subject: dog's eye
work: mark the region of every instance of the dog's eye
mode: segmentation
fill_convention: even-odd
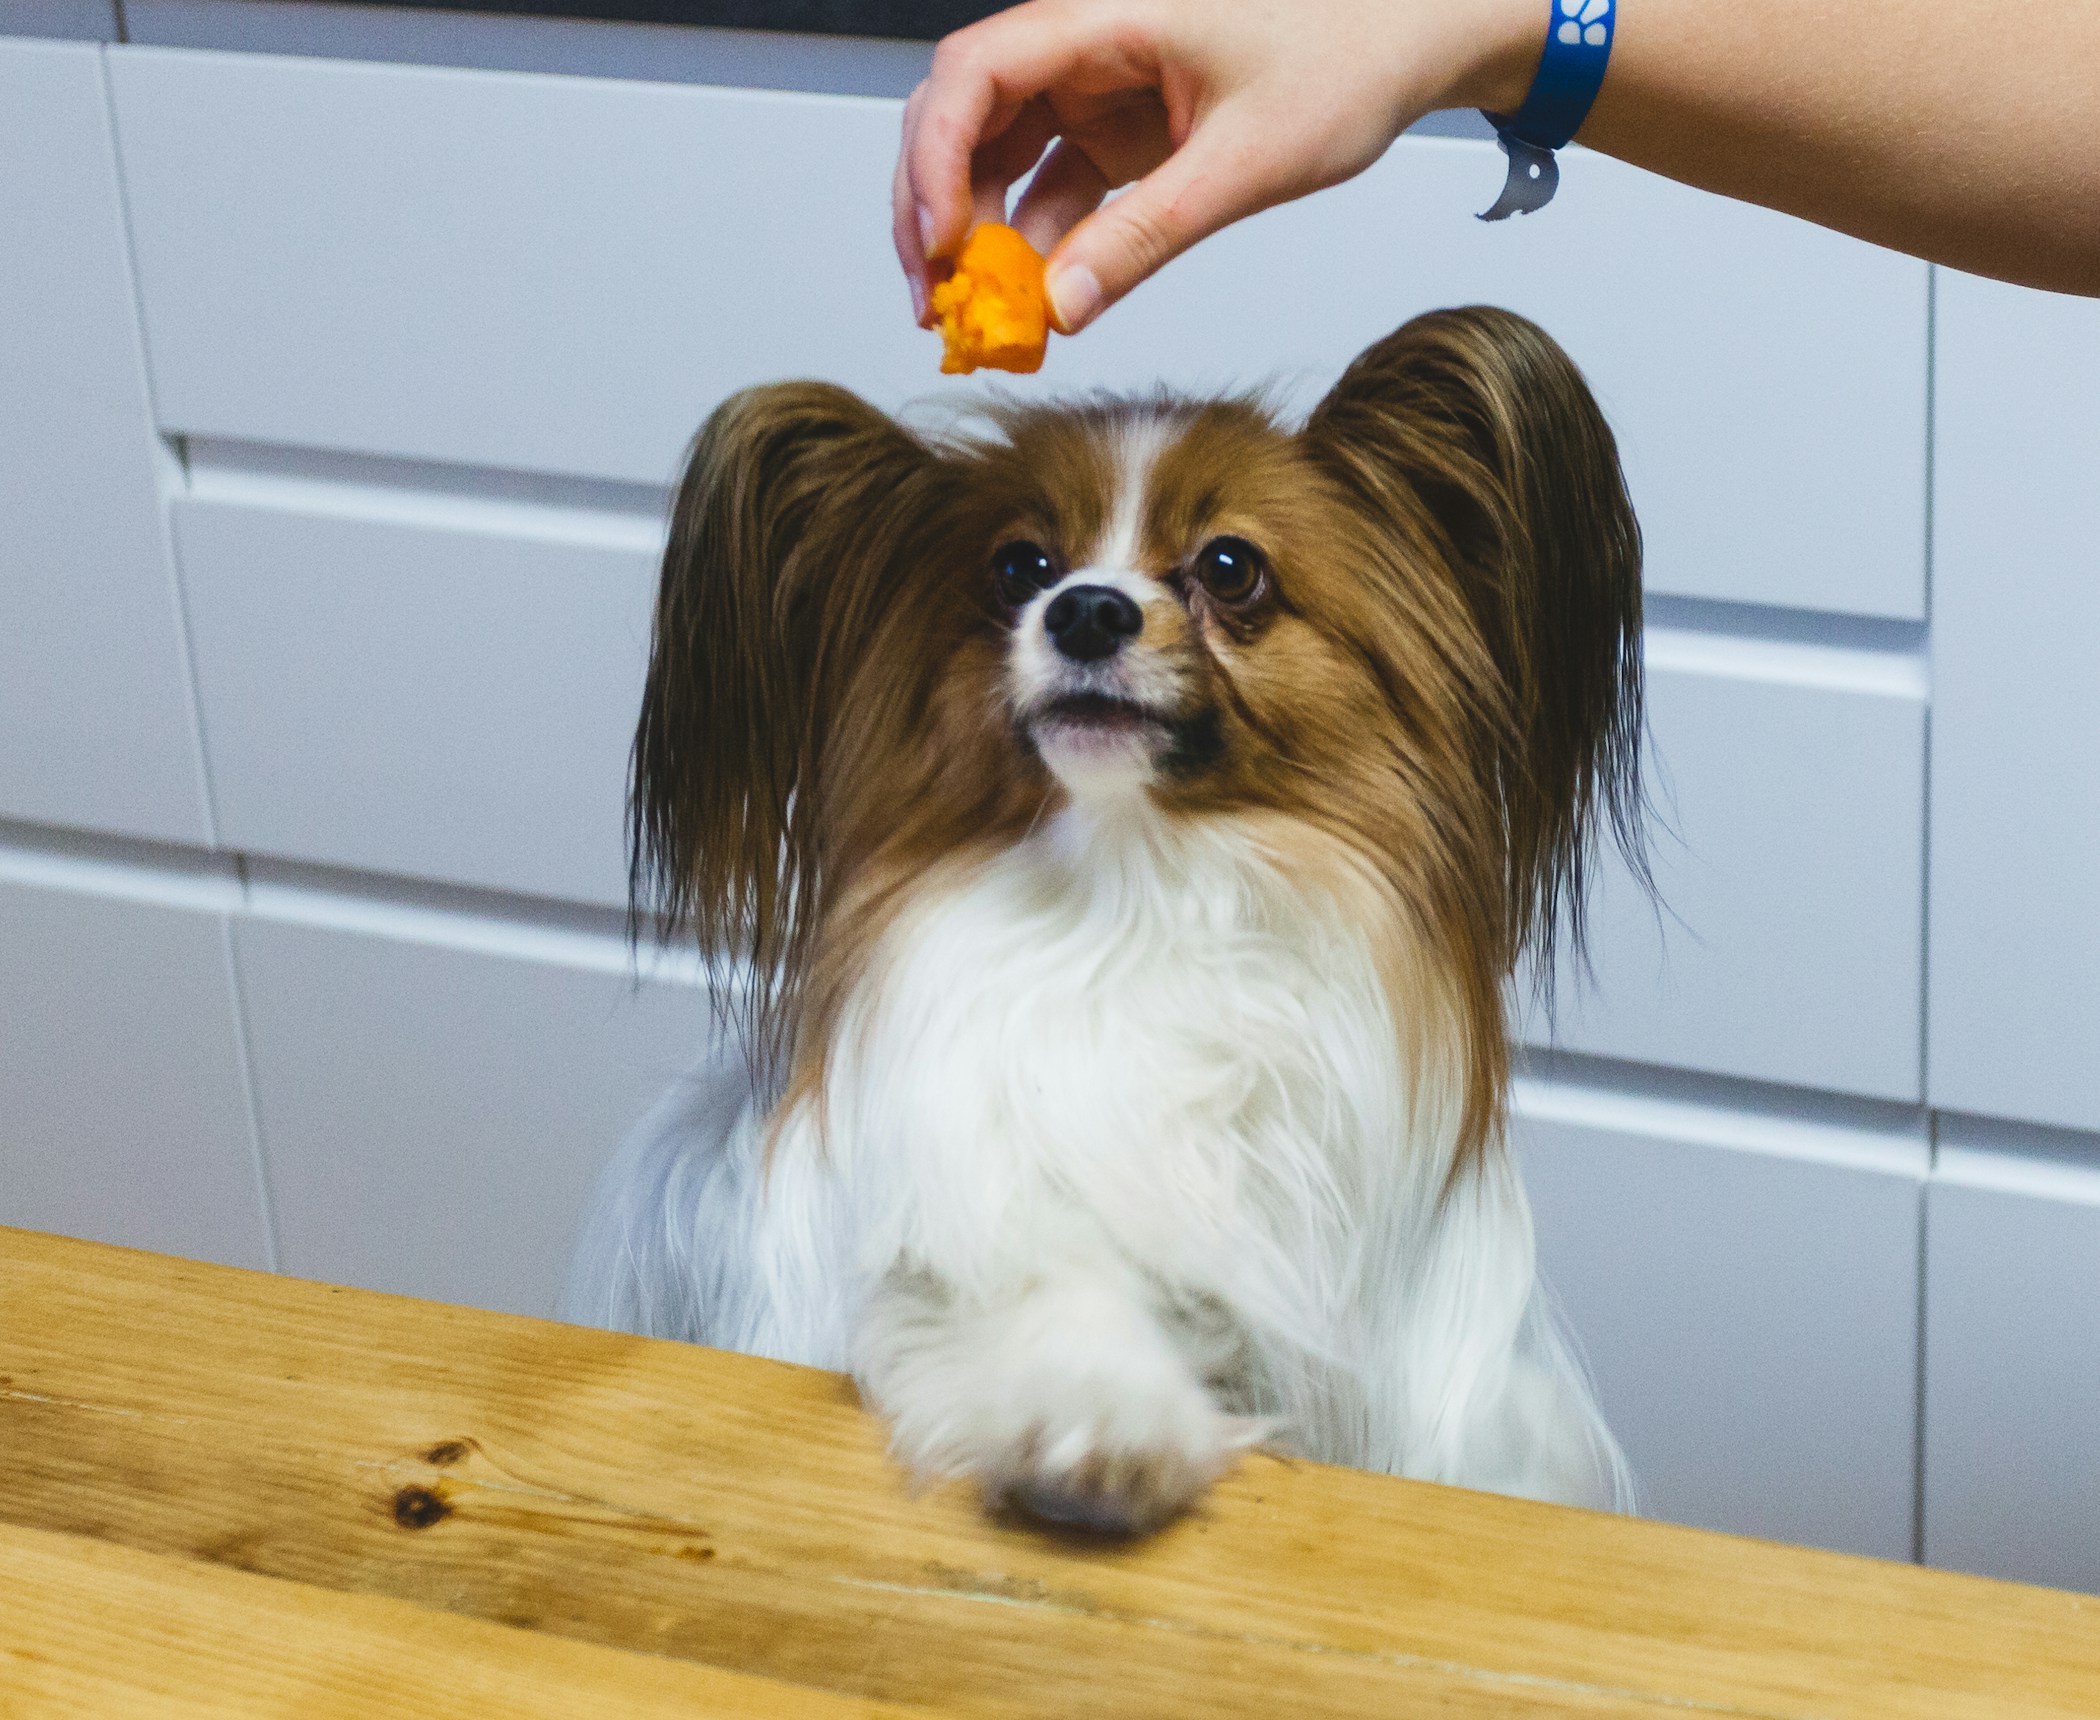
[[[1236,608],[1247,606],[1266,594],[1269,584],[1267,565],[1262,553],[1247,540],[1234,536],[1221,536],[1205,543],[1193,562],[1193,573],[1211,598],[1224,606]]]
[[[1019,609],[1041,591],[1056,581],[1057,571],[1050,554],[1040,545],[1030,540],[1013,540],[999,546],[993,553],[992,566],[1000,597],[1011,608]]]

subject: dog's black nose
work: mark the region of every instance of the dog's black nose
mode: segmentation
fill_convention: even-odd
[[[1117,651],[1125,639],[1138,635],[1143,625],[1142,613],[1136,602],[1119,590],[1104,586],[1073,586],[1059,593],[1044,612],[1044,626],[1058,652],[1074,661],[1089,662],[1106,658]]]

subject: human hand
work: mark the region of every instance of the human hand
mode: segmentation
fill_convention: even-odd
[[[977,222],[1009,220],[1048,258],[1048,292],[1056,327],[1071,335],[1181,251],[1236,219],[1349,178],[1371,165],[1406,126],[1438,107],[1515,108],[1522,100],[1542,49],[1546,19],[1538,0],[1032,0],[948,36],[936,49],[931,73],[907,104],[893,191],[894,240],[923,326],[932,277]],[[1009,218],[1009,189],[1041,161],[1033,180]]]

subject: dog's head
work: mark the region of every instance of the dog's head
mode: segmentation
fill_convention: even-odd
[[[631,809],[636,908],[694,925],[716,953],[749,957],[770,1005],[790,1004],[828,913],[871,873],[903,877],[966,846],[1015,840],[1059,800],[1142,805],[1172,819],[1260,810],[1321,828],[1379,871],[1442,949],[1474,1011],[1499,1023],[1499,986],[1519,956],[1579,922],[1582,877],[1600,818],[1630,842],[1638,801],[1640,543],[1609,430],[1574,366],[1544,332],[1510,313],[1477,308],[1420,317],[1363,354],[1299,429],[1248,402],[1157,399],[1006,410],[976,439],[924,440],[841,389],[800,383],[749,391],[720,407],[697,439],[676,506],[635,759]]]

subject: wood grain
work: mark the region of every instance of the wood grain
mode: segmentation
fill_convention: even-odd
[[[731,1720],[907,1720],[915,1711],[797,1688],[703,1666],[511,1629],[378,1596],[336,1592],[42,1531],[0,1525],[0,1720],[55,1720],[61,1716],[108,1716],[120,1720],[251,1720],[295,1714],[303,1720],[656,1720],[705,1714]]]
[[[2087,1716],[2100,1712],[2100,1601],[1261,1457],[1251,1458],[1191,1517],[1140,1544],[1089,1543],[986,1520],[966,1489],[910,1496],[841,1378],[745,1358],[0,1230],[0,1519],[841,1691],[974,1716],[1440,1715]]]

